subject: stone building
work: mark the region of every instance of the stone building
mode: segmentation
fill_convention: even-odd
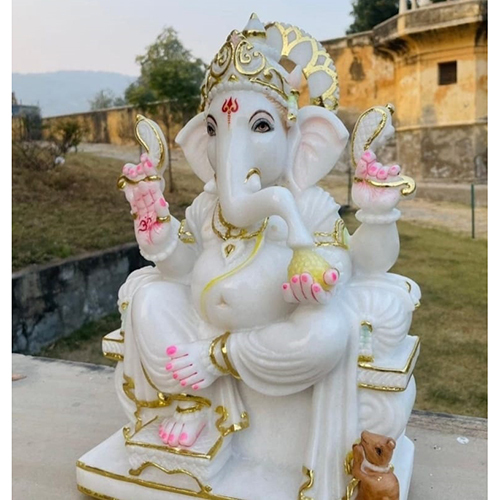
[[[406,0],[401,0],[400,13],[369,31],[322,42],[334,60],[339,74],[340,90],[340,103],[339,116],[351,126],[358,115],[371,106],[392,103],[396,109],[395,120],[397,158],[408,174],[420,180],[434,183],[439,180],[467,182],[486,177],[487,123],[487,4],[485,0],[454,0],[433,4],[420,0],[420,7],[412,0],[413,8],[408,10]]]
[[[12,94],[12,138],[15,140],[28,139],[40,139],[42,136],[42,121],[40,109],[38,106],[32,105],[25,105],[18,101],[13,91]]]

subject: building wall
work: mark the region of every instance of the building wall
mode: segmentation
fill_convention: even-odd
[[[353,114],[357,116],[362,112],[372,106],[394,102],[395,70],[392,59],[383,53],[377,51],[373,45],[371,31],[333,40],[322,42],[324,46],[334,61],[339,76],[340,94],[340,100],[339,113],[349,120],[347,124],[350,129],[352,119],[347,118]]]
[[[322,42],[335,62],[339,74],[340,90],[339,115],[350,129],[357,116],[367,108],[392,102],[395,106],[394,122],[396,129],[397,159],[408,173],[418,179],[433,181],[446,180],[469,181],[477,177],[476,160],[479,155],[485,156],[487,144],[487,45],[485,3],[480,0],[441,3],[397,16],[376,27],[373,31]],[[448,85],[438,85],[438,64],[457,60],[457,83]]]
[[[126,106],[122,107],[53,117],[43,119],[44,128],[44,135],[47,139],[53,129],[59,123],[69,120],[75,120],[84,128],[84,136],[83,141],[93,143],[108,143],[120,145],[127,144],[136,144],[136,140],[134,134],[134,128],[136,116],[141,112],[132,106]],[[159,106],[158,111],[154,114],[147,114],[147,116],[155,120],[165,132],[166,128],[163,118],[165,110],[163,106]],[[171,126],[171,139],[173,140],[182,127],[183,123],[173,122]]]

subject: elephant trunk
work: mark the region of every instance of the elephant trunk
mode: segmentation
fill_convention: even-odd
[[[233,142],[225,153],[217,156],[224,159],[217,169],[217,183],[220,203],[225,219],[231,224],[238,227],[248,227],[272,215],[277,215],[284,219],[288,227],[288,237],[287,242],[288,246],[294,249],[301,248],[309,248],[315,245],[313,240],[303,222],[295,200],[292,194],[288,189],[278,186],[262,187],[260,181],[256,179],[258,172],[252,173],[253,165],[245,159],[249,158],[241,150],[237,151]]]

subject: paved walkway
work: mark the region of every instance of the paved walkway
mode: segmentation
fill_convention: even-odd
[[[13,354],[13,361],[13,427],[13,500],[83,500],[87,498],[75,489],[75,463],[79,457],[115,432],[125,421],[114,390],[113,371],[109,367],[31,357]],[[486,500],[487,452],[486,420],[482,419],[440,415],[418,412],[413,414],[407,434],[416,444],[415,465],[409,500]]]
[[[418,190],[416,198],[410,201],[401,203],[400,207],[403,213],[402,219],[425,227],[444,229],[466,235],[471,235],[471,208],[467,205],[442,201],[429,200],[418,196]],[[91,153],[99,156],[119,159],[125,162],[133,162],[138,161],[139,153],[139,146],[99,144],[85,143],[80,146],[81,151]],[[331,174],[322,181],[320,185],[331,192],[339,204],[347,204],[347,179],[345,175]],[[477,207],[475,213],[476,238],[487,238],[487,207]],[[177,149],[172,152],[173,166],[174,170],[191,171],[181,151]]]

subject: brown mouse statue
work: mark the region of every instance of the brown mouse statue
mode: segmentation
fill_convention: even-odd
[[[395,439],[365,431],[361,435],[361,439],[360,443],[353,446],[353,458],[352,473],[353,477],[359,481],[358,486],[357,500],[399,500],[399,483],[397,478],[390,463],[396,444]]]

